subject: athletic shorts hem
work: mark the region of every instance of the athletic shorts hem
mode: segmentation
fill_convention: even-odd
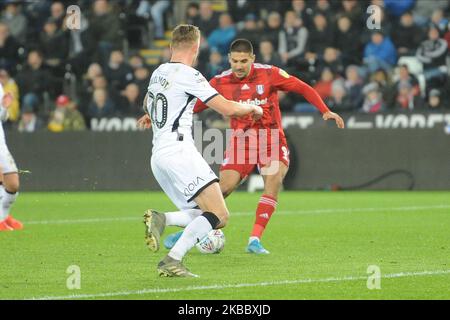
[[[218,180],[220,179],[216,178],[207,183],[202,187],[198,190],[196,192],[192,197],[187,200],[187,202],[190,202],[196,198],[201,192],[212,184],[220,181]]]

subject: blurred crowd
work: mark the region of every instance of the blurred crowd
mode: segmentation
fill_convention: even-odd
[[[258,62],[279,66],[313,86],[333,111],[369,113],[384,112],[412,112],[449,111],[449,55],[450,33],[449,24],[450,0],[269,0],[229,0],[199,1],[177,0],[15,1],[0,1],[0,80],[6,92],[11,92],[15,99],[10,111],[9,126],[20,131],[30,132],[44,128],[55,132],[87,129],[92,118],[125,117],[136,117],[142,114],[142,103],[151,73],[157,65],[149,65],[144,57],[139,54],[141,49],[151,49],[177,23],[185,22],[197,25],[202,32],[201,52],[196,66],[208,79],[229,68],[227,57],[229,45],[235,38],[247,38],[253,43]],[[317,112],[314,108],[296,94],[280,93],[282,112]],[[71,28],[72,20],[65,14],[71,4],[79,5],[81,18],[78,28]],[[166,62],[170,57],[169,48],[163,48],[158,63]],[[219,3],[226,10],[214,10]]]

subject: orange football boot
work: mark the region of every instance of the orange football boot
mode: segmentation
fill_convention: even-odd
[[[1,222],[0,223],[0,232],[3,231],[13,231],[14,229],[9,226],[6,222],[6,220],[5,220]]]
[[[19,221],[11,217],[13,216],[9,215],[5,220],[6,224],[14,230],[19,230],[23,229],[23,224]]]

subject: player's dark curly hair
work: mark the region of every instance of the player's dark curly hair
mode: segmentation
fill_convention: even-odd
[[[241,52],[253,54],[253,48],[252,44],[249,40],[245,39],[237,39],[233,41],[230,46],[230,52]]]

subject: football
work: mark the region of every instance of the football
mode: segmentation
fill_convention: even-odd
[[[223,250],[225,243],[225,237],[224,233],[220,230],[211,230],[207,235],[196,244],[196,247],[201,253],[206,254],[215,254],[219,253]]]

